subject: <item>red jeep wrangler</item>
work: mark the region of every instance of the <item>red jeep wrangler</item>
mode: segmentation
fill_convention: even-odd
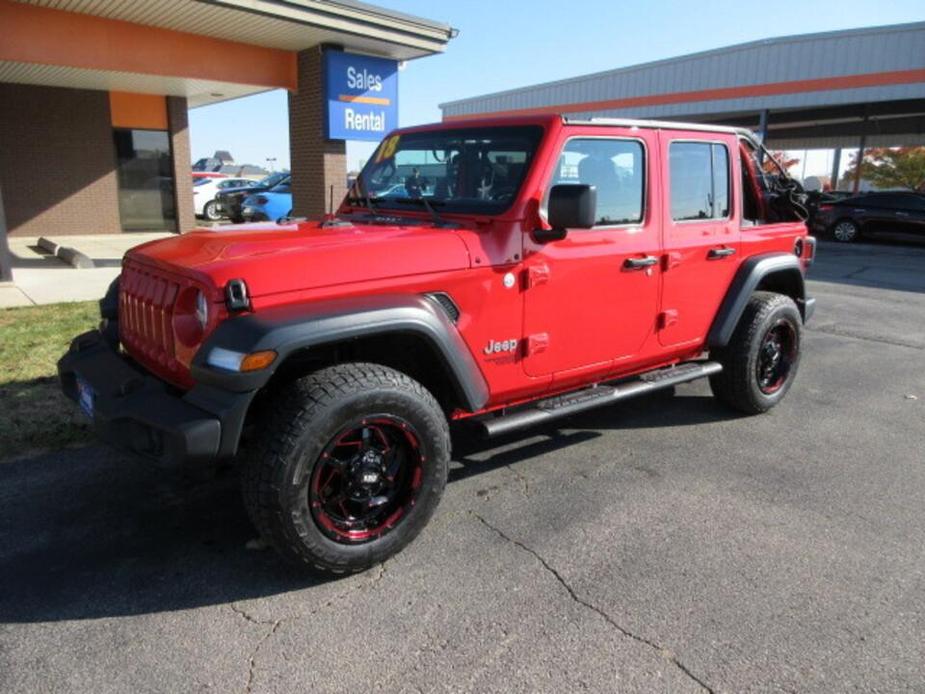
[[[397,131],[382,142],[337,212],[318,223],[298,220],[195,232],[139,246],[125,256],[121,275],[103,300],[101,329],[79,336],[58,365],[63,391],[86,410],[103,438],[151,459],[202,465],[242,457],[245,506],[263,537],[288,559],[333,574],[362,570],[396,553],[419,533],[434,511],[448,476],[451,420],[471,420],[492,436],[707,376],[717,399],[743,412],[760,413],[779,403],[793,382],[799,364],[802,326],[814,310],[803,280],[816,248],[801,219],[801,190],[782,172],[764,173],[760,146],[747,131],[702,125],[539,116],[431,125]]]

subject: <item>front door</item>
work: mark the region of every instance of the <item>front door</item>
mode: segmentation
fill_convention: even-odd
[[[593,229],[570,229],[565,239],[534,247],[525,260],[525,370],[531,376],[555,374],[565,377],[593,371],[606,372],[618,359],[631,363],[653,331],[657,307],[659,274],[659,240],[657,208],[649,195],[651,175],[647,154],[656,143],[654,130],[624,138],[592,136],[593,129],[585,136],[573,130],[560,147],[560,156],[546,188],[547,199],[550,186],[559,183],[583,183],[597,187],[597,223]]]
[[[659,343],[666,347],[702,342],[729,287],[738,266],[740,205],[733,202],[732,167],[730,152],[737,152],[735,136],[718,138],[716,133],[691,133],[691,140],[685,135],[663,132],[661,142],[663,167],[661,188],[666,191],[666,202],[663,206],[663,236],[665,252],[661,308],[658,319]]]

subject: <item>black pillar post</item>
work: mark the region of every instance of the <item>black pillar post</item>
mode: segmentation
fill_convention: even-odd
[[[768,132],[768,123],[769,111],[766,108],[759,113],[759,131],[758,136],[761,143],[765,146]],[[764,158],[764,153],[763,149],[758,152],[759,163],[763,164]]]
[[[869,110],[865,107],[865,113],[863,118],[860,141],[858,150],[856,166],[852,190],[854,194],[858,194],[861,177],[861,165],[863,161],[866,144],[869,119]]]
[[[841,162],[841,148],[835,148],[834,153],[832,170],[831,181],[831,188],[833,191],[838,189],[838,178]]]
[[[8,244],[5,214],[2,197],[2,190],[0,190],[0,281],[12,281],[12,259]]]

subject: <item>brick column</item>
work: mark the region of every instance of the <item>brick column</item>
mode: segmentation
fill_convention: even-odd
[[[191,151],[188,124],[187,98],[167,96],[168,125],[173,159],[173,172],[175,188],[175,199],[177,214],[177,232],[182,233],[196,226],[192,189],[191,170]]]
[[[293,207],[294,215],[318,219],[327,212],[333,185],[333,197],[335,210],[346,193],[346,145],[344,141],[327,140],[324,133],[325,111],[323,64],[324,47],[317,46],[298,53],[298,91],[289,93],[289,118]]]

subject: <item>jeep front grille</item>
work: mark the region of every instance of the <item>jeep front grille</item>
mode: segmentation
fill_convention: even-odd
[[[159,367],[172,371],[176,369],[175,348],[173,329],[173,311],[179,288],[178,283],[139,265],[126,261],[120,278],[119,317],[119,330],[121,343],[133,357],[151,367]]]

